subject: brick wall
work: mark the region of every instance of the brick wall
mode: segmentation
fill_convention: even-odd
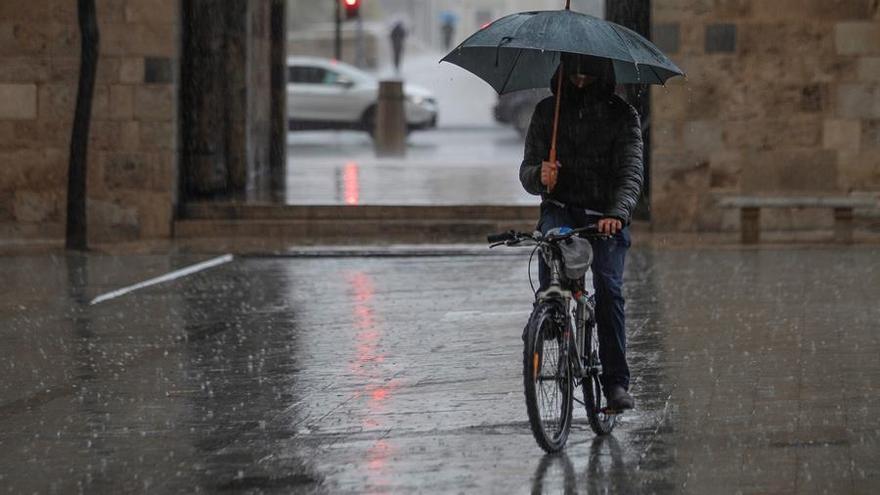
[[[174,202],[177,135],[176,82],[178,49],[179,0],[96,0],[100,34],[98,70],[94,97],[88,161],[88,217],[90,242],[97,242],[169,236]],[[75,0],[3,0],[0,4],[0,237],[63,237],[68,152],[78,80],[80,46]]]
[[[716,208],[715,197],[728,193],[798,193],[880,191],[880,0],[653,0],[653,39],[688,73],[689,79],[653,89],[653,126],[652,217],[655,228],[662,230],[726,230],[738,227],[737,213]],[[777,211],[764,216],[769,228],[818,227],[830,222],[830,212],[797,212]]]

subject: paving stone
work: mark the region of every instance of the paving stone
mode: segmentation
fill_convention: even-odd
[[[840,117],[861,119],[880,118],[880,84],[840,84],[837,89],[837,110]]]
[[[828,120],[824,122],[823,139],[823,146],[828,149],[839,149],[858,150],[860,146],[861,136],[862,133],[860,120]]]
[[[867,21],[855,21],[853,22],[844,22],[838,23],[835,27],[835,41],[838,53],[845,55],[875,55],[880,54],[880,23]]]
[[[34,84],[12,84],[4,83],[0,85],[0,119],[18,120],[27,119],[34,119],[37,115],[37,86]]]
[[[173,120],[173,116],[172,111],[174,107],[174,90],[171,86],[165,85],[152,85],[150,86],[139,86],[135,88],[134,99],[134,113],[136,119],[144,121],[168,121]]]

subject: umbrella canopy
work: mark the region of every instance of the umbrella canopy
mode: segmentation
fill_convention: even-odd
[[[562,52],[586,55],[610,60],[613,66],[616,83],[663,84],[668,78],[685,74],[654,45],[636,32],[612,22],[566,9],[555,11],[537,11],[512,14],[497,20],[472,35],[440,60],[458,65],[486,81],[500,94],[526,89],[545,87],[559,64]]]

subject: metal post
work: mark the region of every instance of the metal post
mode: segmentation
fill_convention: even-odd
[[[341,25],[342,19],[341,4],[341,0],[333,0],[335,3],[335,26],[334,49],[334,55],[335,59],[341,61],[342,59],[341,34]]]
[[[95,0],[78,0],[78,20],[81,37],[80,69],[78,87],[70,145],[70,151],[68,167],[68,187],[66,221],[66,245],[67,249],[83,250],[87,249],[87,157],[93,97],[98,59],[99,36]]]
[[[364,41],[363,15],[358,15],[356,22],[356,55],[355,66],[363,68],[366,64]]]

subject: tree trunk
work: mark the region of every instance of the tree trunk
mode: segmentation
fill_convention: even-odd
[[[83,250],[87,249],[87,220],[86,209],[87,191],[86,187],[87,169],[87,156],[92,104],[98,58],[99,35],[96,15],[95,0],[78,0],[78,18],[81,36],[81,52],[79,82],[70,146],[68,180],[66,227],[66,245],[67,249]]]

